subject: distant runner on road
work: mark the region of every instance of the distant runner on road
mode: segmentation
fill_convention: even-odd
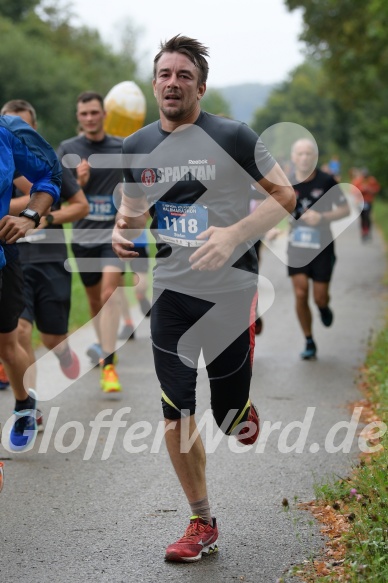
[[[318,308],[323,325],[327,327],[332,325],[334,315],[329,305],[330,300],[329,287],[336,258],[333,238],[330,227],[331,222],[346,217],[350,212],[346,197],[336,181],[332,176],[315,168],[318,153],[316,145],[312,140],[302,139],[295,142],[292,147],[291,156],[295,170],[290,179],[295,189],[297,200],[296,207],[292,214],[288,247],[288,274],[291,278],[295,297],[296,313],[305,338],[305,347],[300,356],[304,360],[315,359],[317,352],[317,347],[312,335],[312,315],[309,303],[309,279],[313,281],[313,299]]]
[[[361,240],[364,242],[368,241],[371,237],[371,229],[372,225],[371,216],[373,203],[376,196],[381,191],[381,186],[375,177],[370,174],[369,169],[365,167],[360,170],[359,175],[352,180],[352,185],[362,193],[362,200],[360,201],[361,207],[360,221],[361,233]]]

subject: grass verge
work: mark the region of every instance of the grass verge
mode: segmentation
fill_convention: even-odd
[[[316,487],[316,500],[300,506],[309,510],[322,524],[322,531],[328,536],[328,542],[323,556],[298,569],[295,573],[305,581],[320,583],[348,582],[353,583],[387,583],[388,576],[388,432],[379,435],[372,430],[367,438],[368,446],[376,450],[373,454],[361,454],[359,463],[348,478],[334,481]],[[355,406],[363,406],[363,422],[368,423],[381,420],[384,424],[388,424],[388,312],[384,327],[371,346],[363,368],[360,372],[360,388],[366,397]],[[388,245],[388,202],[379,201],[375,204],[373,217]],[[388,286],[388,267],[384,278]],[[384,432],[383,424],[380,433]]]

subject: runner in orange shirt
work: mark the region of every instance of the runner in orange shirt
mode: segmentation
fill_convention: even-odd
[[[361,239],[365,242],[371,238],[371,216],[372,204],[376,195],[381,189],[380,183],[376,179],[374,176],[370,175],[368,168],[361,168],[360,175],[352,180],[352,185],[356,187],[361,192],[363,199],[363,206],[360,217],[361,233]]]

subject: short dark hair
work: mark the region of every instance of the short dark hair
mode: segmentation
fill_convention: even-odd
[[[199,77],[198,81],[199,85],[204,84],[207,80],[209,68],[208,63],[205,56],[209,56],[208,48],[195,39],[186,36],[176,35],[169,40],[161,43],[159,52],[154,59],[154,67],[153,71],[154,79],[156,79],[156,73],[158,61],[164,53],[170,53],[177,52],[186,55],[199,71]]]
[[[101,105],[101,106],[104,110],[104,100],[103,96],[99,93],[94,91],[83,91],[77,98],[77,104],[80,103],[86,103],[93,100],[98,100]]]
[[[36,124],[37,118],[36,112],[34,108],[28,101],[20,99],[16,99],[7,102],[3,106],[0,113],[3,115],[10,113],[15,114],[26,111],[30,113],[33,123]]]

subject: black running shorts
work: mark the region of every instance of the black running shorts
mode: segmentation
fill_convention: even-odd
[[[125,263],[120,260],[115,253],[110,243],[105,243],[98,246],[88,247],[72,243],[72,250],[76,259],[81,279],[85,287],[90,287],[98,284],[102,277],[102,272],[105,267],[117,267],[123,274],[125,271]],[[87,269],[88,265],[92,265],[92,261],[95,265],[96,271],[91,272],[82,270]],[[85,259],[91,261],[85,261]]]
[[[301,267],[292,267],[288,266],[288,275],[291,276],[301,273],[305,274],[314,281],[325,283],[330,282],[336,258],[334,250],[334,243],[332,242],[319,253],[313,260],[308,263],[308,256],[306,253],[306,265],[302,265]]]
[[[0,333],[9,333],[17,328],[19,317],[25,305],[23,293],[23,272],[19,260],[16,259],[6,264],[2,270],[2,287],[0,299]]]
[[[179,419],[181,415],[194,414],[198,360],[202,349],[210,384],[211,396],[211,406],[216,422],[220,427],[230,410],[236,410],[235,420],[246,406],[249,396],[255,335],[254,330],[255,310],[257,299],[257,287],[233,292],[218,294],[217,303],[167,290],[154,290],[154,302],[151,313],[151,329],[153,349],[156,372],[162,389],[162,403],[165,419]]]
[[[65,270],[62,262],[50,262],[48,263],[39,263],[22,266],[23,270],[25,285],[24,289],[25,303],[25,307],[20,317],[32,323],[35,321],[39,331],[46,334],[61,335],[67,334],[71,300],[71,273]]]

